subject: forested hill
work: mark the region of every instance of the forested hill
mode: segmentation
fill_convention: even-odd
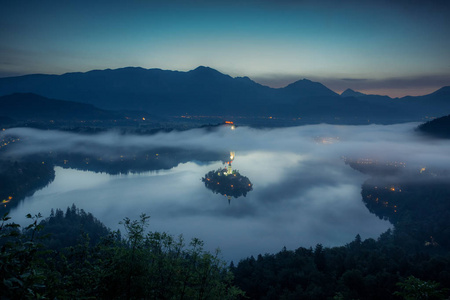
[[[377,240],[356,238],[344,246],[327,248],[319,244],[312,248],[301,247],[295,250],[282,249],[279,253],[262,255],[243,259],[235,266],[232,262],[228,268],[219,255],[203,251],[203,241],[194,238],[189,245],[181,238],[177,239],[165,233],[149,231],[148,217],[144,214],[137,220],[123,219],[124,233],[109,230],[91,214],[72,206],[64,212],[60,209],[52,210],[50,217],[40,222],[40,216],[28,216],[31,224],[22,230],[4,215],[0,224],[0,279],[1,299],[38,298],[80,299],[85,298],[108,299],[320,299],[393,299],[448,299],[450,284],[450,255],[431,240],[426,244],[410,246],[415,243],[404,230],[389,230],[381,235]],[[426,293],[429,298],[419,298]]]
[[[442,138],[450,138],[450,115],[442,117],[430,121],[420,125],[418,127],[419,132],[422,132],[429,135]]]
[[[429,252],[412,252],[397,240],[402,237],[389,230],[380,236],[377,240],[371,239],[362,240],[359,234],[352,242],[340,247],[327,248],[319,244],[312,248],[300,248],[293,250],[283,249],[275,254],[266,254],[241,260],[237,266],[232,268],[237,286],[244,290],[250,299],[331,299],[335,300],[352,299],[390,300],[403,299],[448,299],[448,289],[450,285],[450,262],[448,253],[439,253],[431,246]],[[428,298],[421,298],[422,294],[428,294]]]
[[[5,215],[0,221],[0,299],[236,299],[244,293],[233,285],[231,273],[217,253],[209,253],[203,249],[203,242],[195,238],[187,245],[181,236],[176,238],[166,233],[147,231],[149,217],[144,214],[137,220],[124,219],[122,223],[124,227],[124,236],[118,231],[112,232],[90,214],[73,206],[64,212],[58,209],[43,221],[37,216],[28,215],[31,224],[22,230]]]

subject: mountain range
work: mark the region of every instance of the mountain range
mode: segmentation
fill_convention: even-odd
[[[187,72],[131,67],[117,69],[95,70],[83,73],[68,73],[61,75],[51,75],[39,74],[0,78],[0,96],[16,93],[32,93],[48,98],[65,100],[93,105],[100,110],[127,110],[144,111],[153,115],[166,116],[194,115],[263,118],[267,117],[280,118],[301,119],[309,123],[327,122],[332,123],[358,124],[370,122],[391,123],[422,120],[426,117],[448,115],[450,111],[450,86],[444,87],[428,95],[416,97],[391,98],[387,96],[368,95],[348,89],[340,95],[320,83],[305,79],[297,81],[283,88],[271,88],[257,83],[246,77],[232,77],[211,68],[202,66]],[[1,109],[0,116],[13,117]]]

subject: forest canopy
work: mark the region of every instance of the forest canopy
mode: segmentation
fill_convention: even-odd
[[[24,228],[12,222],[6,213],[0,223],[0,280],[1,299],[93,299],[235,299],[244,293],[232,284],[233,276],[226,264],[220,257],[220,252],[210,253],[203,249],[204,243],[197,238],[187,243],[182,236],[175,237],[165,233],[148,231],[149,216],[142,214],[138,220],[124,219],[121,223],[124,229],[124,235],[119,231],[111,231],[90,214],[73,206],[64,213],[60,210],[53,211],[50,217],[42,221],[41,215],[27,216],[32,223]]]

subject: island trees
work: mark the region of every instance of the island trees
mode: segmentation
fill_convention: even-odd
[[[218,170],[208,172],[202,179],[206,187],[214,192],[214,193],[237,198],[241,196],[245,197],[248,192],[252,190],[252,184],[249,179],[245,176],[241,175],[238,171],[234,170],[229,174],[228,170],[219,168]]]

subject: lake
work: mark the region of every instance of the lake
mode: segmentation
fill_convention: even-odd
[[[142,149],[171,148],[192,153],[207,151],[221,153],[226,158],[231,150],[236,154],[231,165],[251,181],[253,189],[244,197],[228,199],[207,189],[201,179],[210,171],[226,167],[222,159],[200,160],[196,157],[175,162],[172,166],[152,171],[111,175],[106,173],[55,166],[55,180],[18,204],[11,212],[13,219],[23,223],[25,214],[39,212],[48,217],[51,207],[64,209],[73,204],[92,214],[113,230],[120,228],[119,221],[126,217],[136,220],[142,212],[150,215],[150,230],[167,232],[174,235],[182,234],[187,239],[197,237],[203,240],[207,250],[221,249],[224,260],[237,260],[252,255],[277,252],[284,248],[313,247],[318,243],[328,246],[339,246],[351,242],[358,233],[364,239],[377,237],[392,225],[370,213],[361,200],[361,185],[369,177],[353,169],[345,163],[345,158],[368,158],[379,161],[400,161],[409,168],[418,168],[423,165],[448,164],[447,152],[450,147],[448,142],[427,143],[414,133],[415,123],[396,125],[341,126],[319,125],[272,129],[256,129],[238,126],[235,131],[225,126],[210,131],[199,129],[146,136],[122,136],[114,133],[98,136],[82,136],[72,133],[31,131],[27,128],[9,131],[27,142],[13,151],[18,155],[30,155],[35,152],[56,151],[68,151],[93,154],[100,149],[115,149],[120,146],[123,151],[138,148]],[[159,154],[158,159],[164,160],[164,155]],[[30,144],[41,145],[34,148]]]

